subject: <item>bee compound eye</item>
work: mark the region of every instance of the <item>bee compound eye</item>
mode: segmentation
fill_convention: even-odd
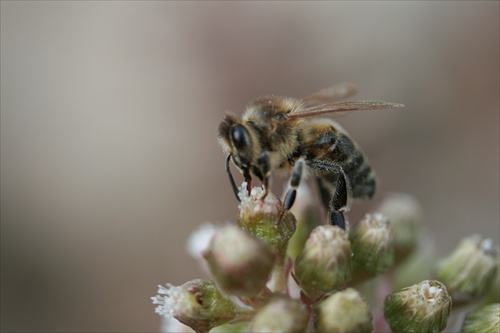
[[[233,143],[235,147],[238,151],[242,151],[250,148],[250,138],[248,133],[246,129],[241,125],[236,125],[232,128],[231,133],[231,138]]]

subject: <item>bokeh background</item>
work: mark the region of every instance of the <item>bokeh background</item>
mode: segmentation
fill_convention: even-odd
[[[372,162],[382,183],[373,203],[355,204],[349,217],[354,222],[388,192],[409,192],[420,200],[425,212],[425,225],[436,242],[436,257],[448,253],[463,236],[479,233],[499,242],[499,3],[495,1],[391,2],[50,2],[1,2],[1,331],[157,331],[161,323],[150,300],[161,282],[178,284],[204,275],[184,249],[189,233],[204,221],[235,221],[236,205],[223,167],[224,156],[216,140],[216,127],[227,109],[240,114],[248,100],[267,93],[301,97],[329,85],[347,81],[359,84],[359,99],[376,99],[404,103],[405,109],[353,113],[338,120],[360,144]]]

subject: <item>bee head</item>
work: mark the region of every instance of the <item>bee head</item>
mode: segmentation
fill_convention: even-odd
[[[236,165],[243,171],[247,172],[251,166],[252,161],[253,147],[251,135],[246,127],[237,121],[235,117],[231,115],[226,115],[226,116],[219,126],[219,141],[226,153],[231,154]]]

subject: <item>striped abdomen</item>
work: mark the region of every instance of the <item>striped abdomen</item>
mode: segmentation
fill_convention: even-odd
[[[308,161],[317,163],[310,163],[310,172],[318,177],[318,182],[323,185],[325,191],[336,184],[338,176],[338,172],[332,172],[328,166],[337,167],[341,167],[349,182],[352,192],[352,197],[357,198],[366,199],[370,198],[374,195],[376,187],[376,177],[368,161],[358,146],[337,123],[330,119],[316,119],[309,122],[304,129],[304,136],[303,153]]]

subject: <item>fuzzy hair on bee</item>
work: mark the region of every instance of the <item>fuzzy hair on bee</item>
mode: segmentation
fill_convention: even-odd
[[[345,83],[324,89],[308,97],[301,99],[271,95],[257,98],[248,104],[241,119],[232,114],[226,114],[218,128],[219,143],[226,154],[226,169],[233,190],[238,200],[238,190],[230,170],[229,163],[231,159],[242,174],[250,189],[253,174],[262,181],[265,189],[263,199],[268,193],[270,173],[275,170],[291,170],[290,187],[283,204],[286,210],[290,209],[295,201],[296,191],[304,174],[315,176],[323,206],[329,211],[329,223],[345,229],[344,212],[348,211],[350,199],[369,199],[374,195],[377,183],[375,174],[368,160],[358,145],[337,122],[332,119],[317,116],[325,114],[361,110],[371,110],[397,108],[404,105],[378,101],[336,101],[353,95],[357,90],[353,84]]]

